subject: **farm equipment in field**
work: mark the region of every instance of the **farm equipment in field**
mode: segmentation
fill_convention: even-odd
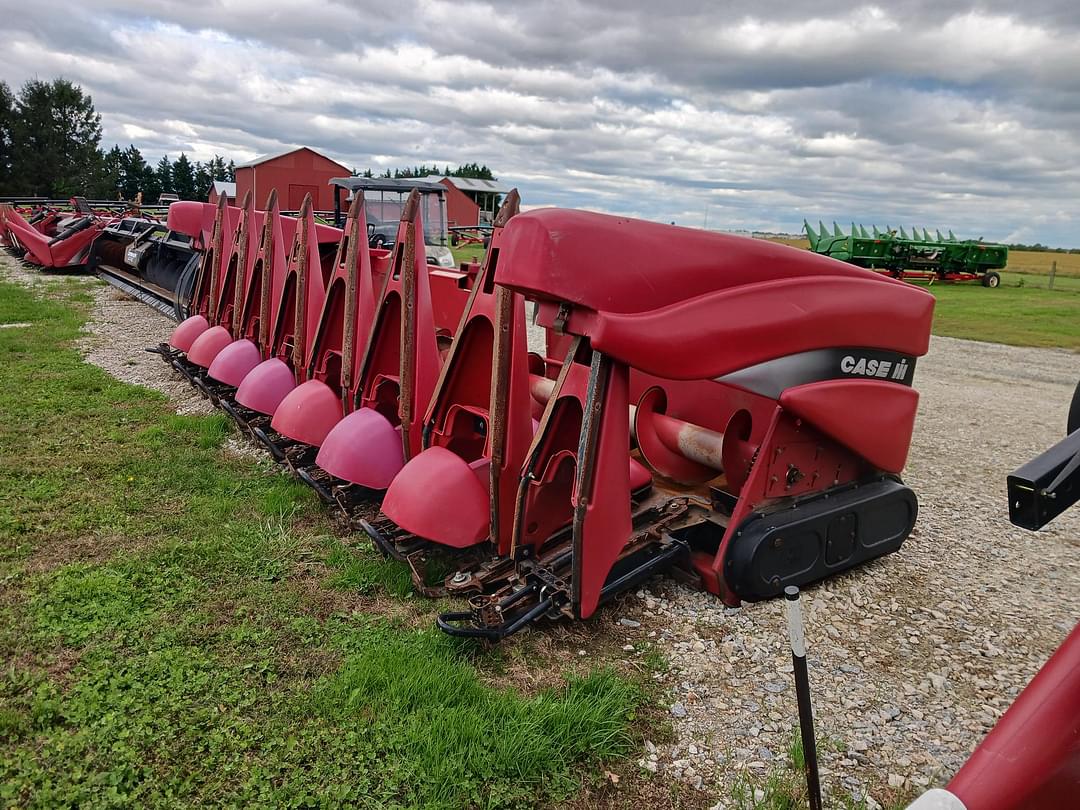
[[[483,263],[448,271],[427,263],[420,192],[414,191],[402,210],[392,252],[369,247],[364,192],[355,193],[343,231],[315,226],[308,201],[297,221],[280,215],[272,198],[265,213],[221,205],[215,210],[188,320],[157,351],[293,471],[367,531],[382,552],[408,563],[419,591],[469,597],[469,609],[443,615],[438,624],[451,634],[497,640],[542,617],[588,618],[606,599],[657,572],[668,571],[733,603],[770,598],[787,586],[818,580],[898,549],[914,525],[918,501],[901,482],[918,398],[911,386],[916,359],[927,351],[933,298],[925,292],[841,263],[779,245],[579,211],[544,210],[520,214],[516,192],[505,197]],[[525,301],[534,302],[548,342],[544,356],[527,349]],[[450,573],[440,583],[426,581],[431,555],[449,558]]]
[[[169,343],[155,348],[172,366],[226,411],[279,461],[287,464],[325,495],[332,483],[348,490],[350,481],[332,481],[329,473],[314,468],[315,456],[331,428],[342,422],[342,430],[353,439],[378,427],[372,420],[382,410],[396,415],[395,387],[411,392],[415,411],[425,403],[438,368],[438,345],[448,344],[468,294],[468,273],[431,267],[425,257],[419,192],[415,192],[403,216],[393,252],[366,247],[363,194],[356,195],[344,231],[315,223],[309,200],[296,220],[279,214],[273,194],[266,214],[252,210],[248,200],[235,218],[223,203],[219,205],[196,285],[192,315],[177,327]],[[429,383],[410,389],[413,347],[422,342],[431,349]],[[379,393],[372,395],[353,383],[361,379],[370,380]],[[261,222],[261,240],[254,242],[255,227]],[[397,428],[386,423],[392,438]]]
[[[916,519],[916,497],[899,482],[913,426],[917,395],[910,386],[916,357],[926,352],[933,302],[928,294],[825,259],[745,239],[582,212],[549,209],[514,216],[493,239],[486,283],[539,303],[538,321],[554,333],[565,348],[553,380],[530,373],[528,392],[545,406],[518,473],[515,493],[486,512],[507,519],[471,536],[472,544],[495,543],[495,554],[478,568],[454,572],[446,586],[461,593],[465,583],[480,583],[467,611],[442,616],[439,626],[453,634],[499,639],[541,616],[587,618],[601,602],[658,571],[669,571],[734,603],[774,597],[787,585],[811,582],[899,548]],[[382,511],[395,525],[432,526],[436,475],[412,475],[408,464],[388,490]],[[520,394],[523,379],[508,339],[496,351],[490,388],[491,433],[505,407],[506,431],[530,418],[532,403]],[[479,513],[476,489],[467,500],[462,488],[459,510],[439,509],[442,524],[452,524],[451,515]],[[439,452],[433,464],[464,479],[463,467]],[[463,462],[476,464],[467,451],[457,450]]]
[[[136,204],[118,203],[88,203],[81,198],[74,198],[64,205],[54,201],[36,202],[31,206],[0,202],[0,242],[8,251],[29,265],[45,269],[78,269],[96,273],[108,282],[178,321],[186,318],[192,283],[206,239],[205,231],[197,226],[181,231],[162,221],[153,213]],[[200,203],[178,203],[177,214]],[[162,215],[165,210],[157,206],[154,211]]]
[[[0,204],[0,240],[9,252],[30,266],[50,270],[81,269],[86,265],[92,244],[113,217],[94,210],[80,198],[72,198],[69,211],[63,211],[55,207],[40,207],[28,212],[10,204]]]
[[[200,261],[201,231],[190,234],[179,232],[154,218],[140,217],[123,217],[106,225],[92,244],[87,260],[87,267],[113,286],[153,307],[174,320],[181,321],[187,317],[194,279]]]
[[[958,240],[950,230],[945,237],[938,230],[932,235],[926,230],[913,229],[910,237],[902,227],[897,231],[887,227],[881,231],[874,225],[869,233],[864,227],[852,224],[850,233],[845,234],[834,222],[832,233],[821,222],[817,231],[805,220],[804,227],[812,251],[901,279],[918,279],[943,282],[979,281],[986,287],[1000,286],[1000,274],[996,272],[1007,265],[1008,249],[1005,245],[986,243],[981,240]]]

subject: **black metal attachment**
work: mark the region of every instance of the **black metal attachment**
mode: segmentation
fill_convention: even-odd
[[[1035,458],[1023,465],[1007,477],[1010,519],[1015,525],[1032,530],[1040,529],[1080,499],[1080,430],[1077,430]]]

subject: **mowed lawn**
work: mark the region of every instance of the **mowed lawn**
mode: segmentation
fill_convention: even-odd
[[[935,284],[929,288],[936,298],[933,332],[940,335],[1021,346],[1052,347],[1080,350],[1080,292],[1054,291],[1030,287],[1002,286],[993,290],[970,284]]]
[[[161,395],[119,382],[82,360],[73,346],[89,305],[85,282],[60,278],[34,291],[0,282],[0,324],[29,324],[0,331],[0,805],[44,808],[237,806],[490,807],[551,805],[606,784],[604,769],[621,770],[626,784],[639,769],[627,757],[641,746],[640,709],[650,677],[577,664],[575,674],[524,643],[489,651],[453,640],[433,628],[433,616],[445,606],[414,597],[403,568],[378,557],[360,537],[337,531],[310,492],[270,466],[232,457],[223,448],[232,430],[221,416],[177,416]]]

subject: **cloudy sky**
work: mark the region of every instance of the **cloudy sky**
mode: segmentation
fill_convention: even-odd
[[[897,0],[881,5],[763,0],[701,3],[628,0],[558,0],[504,3],[383,0],[377,3],[324,0],[217,0],[29,3],[0,0],[5,43],[0,48],[0,77],[15,88],[28,78],[66,76],[87,88],[103,118],[104,143],[136,144],[150,160],[184,151],[198,160],[219,153],[240,161],[292,145],[307,144],[357,169],[477,161],[522,190],[525,203],[585,207],[689,225],[731,229],[798,230],[803,219],[951,228],[961,235],[1080,247],[1080,5],[1073,0],[961,4],[945,0]]]

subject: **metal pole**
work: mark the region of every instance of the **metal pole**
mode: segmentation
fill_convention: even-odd
[[[821,810],[822,804],[808,672],[799,589],[795,586],[787,586],[784,591],[786,600],[788,626],[792,655],[801,734],[807,783],[809,807],[813,810]]]

